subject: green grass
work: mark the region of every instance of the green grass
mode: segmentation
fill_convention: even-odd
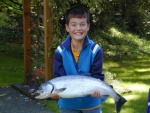
[[[115,72],[116,76],[116,79],[120,81],[120,86],[121,84],[122,88],[125,88],[131,91],[130,93],[121,94],[127,99],[128,102],[124,105],[122,110],[121,113],[144,113],[146,112],[148,93],[149,89],[150,77],[150,57],[143,57],[138,59],[132,60],[126,60],[117,62],[107,61],[104,65],[105,74],[108,71],[114,74]],[[104,113],[113,113],[115,109],[114,108],[113,100],[109,98],[108,101],[103,104],[103,109]],[[118,87],[116,86],[115,86],[113,87]]]
[[[16,58],[12,57],[9,56],[4,54],[0,54],[0,86],[6,86],[10,85],[14,83],[22,83],[24,80],[24,74],[23,63],[23,59]]]
[[[57,107],[57,100],[51,100],[48,102],[49,101],[45,102],[45,107],[46,107],[55,113],[60,113],[60,111]]]

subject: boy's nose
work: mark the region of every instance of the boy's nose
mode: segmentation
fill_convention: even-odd
[[[81,26],[79,24],[77,27],[77,30],[81,30]]]

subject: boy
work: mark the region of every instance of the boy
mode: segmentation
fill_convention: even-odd
[[[54,71],[54,77],[65,76],[77,75],[78,76],[83,75],[90,76],[94,77],[98,79],[104,80],[104,76],[102,73],[103,54],[102,51],[101,47],[97,44],[90,40],[87,34],[90,28],[90,17],[88,12],[87,9],[82,6],[75,6],[67,10],[67,11],[65,15],[66,22],[65,26],[66,30],[69,34],[66,39],[61,45],[57,47],[54,57],[54,68],[53,73]],[[60,113],[100,113],[101,109],[101,108],[100,104],[105,101],[105,99],[100,97],[100,95],[96,90],[92,95],[84,97],[76,98],[72,98],[68,99],[64,98],[59,98],[60,97],[57,95],[53,95],[52,99],[58,99],[59,97],[58,106],[60,109]]]

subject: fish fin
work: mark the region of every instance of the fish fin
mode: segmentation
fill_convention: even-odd
[[[116,112],[119,113],[121,109],[125,102],[127,102],[127,100],[125,98],[118,94],[119,98],[119,99],[116,103],[115,101],[116,107]]]
[[[64,91],[65,90],[67,89],[65,88],[61,88],[59,89],[55,89],[55,92],[59,93]]]
[[[108,85],[112,88],[113,88],[113,85]]]

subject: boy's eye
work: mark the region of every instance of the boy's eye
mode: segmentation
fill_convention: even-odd
[[[85,24],[81,24],[81,26],[85,26]]]
[[[87,24],[83,23],[81,24],[77,25],[79,24],[72,24],[70,25],[74,27],[78,26],[83,27]]]

